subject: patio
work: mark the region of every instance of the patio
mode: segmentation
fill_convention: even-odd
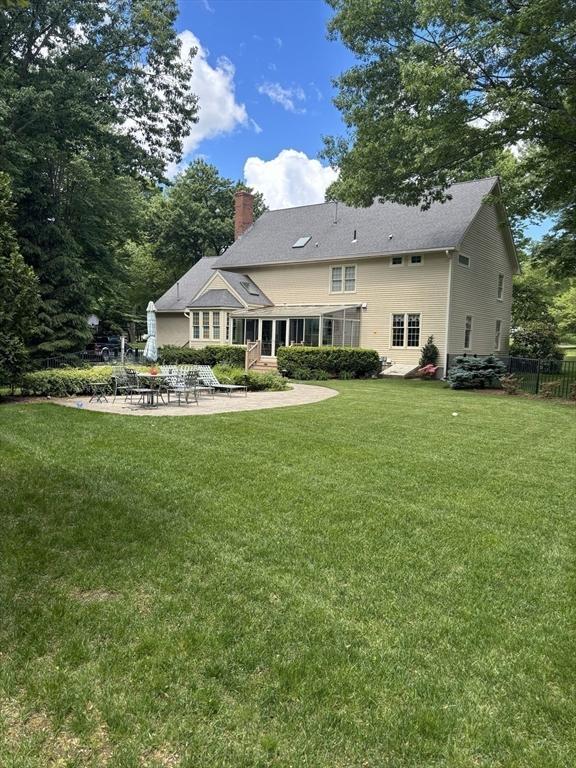
[[[320,402],[338,394],[335,389],[314,385],[293,384],[290,390],[279,392],[270,391],[248,392],[246,396],[228,396],[221,394],[211,397],[200,397],[197,406],[194,401],[187,405],[163,405],[153,408],[143,408],[136,403],[125,402],[123,397],[118,397],[114,403],[109,395],[108,401],[90,401],[90,396],[80,396],[65,398],[50,398],[49,402],[73,408],[111,414],[135,416],[183,416],[206,415],[286,407]]]

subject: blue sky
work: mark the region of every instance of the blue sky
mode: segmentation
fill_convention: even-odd
[[[323,170],[318,158],[322,145],[322,135],[343,132],[342,120],[332,102],[334,91],[331,79],[352,64],[352,57],[340,43],[326,39],[326,24],[331,12],[323,0],[180,0],[180,14],[177,26],[185,44],[198,42],[200,51],[195,60],[196,91],[200,97],[200,120],[186,146],[188,160],[199,154],[216,165],[225,176],[259,184],[272,207],[320,201],[323,196],[323,189],[333,177],[329,169]]]
[[[353,63],[353,57],[340,42],[327,40],[326,27],[332,9],[322,0],[179,0],[180,14],[176,25],[185,46],[196,45],[199,50],[194,62],[193,89],[200,98],[199,122],[185,143],[184,164],[199,155],[218,167],[222,174],[233,179],[242,179],[262,192],[271,208],[321,202],[326,185],[334,179],[334,172],[318,159],[323,135],[344,133],[344,128],[339,113],[332,103],[335,90],[331,80]],[[533,238],[541,234],[542,226],[527,227]]]

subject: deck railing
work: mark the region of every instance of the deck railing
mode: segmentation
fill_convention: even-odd
[[[261,357],[261,342],[262,341],[258,340],[254,342],[248,342],[246,347],[245,358],[245,370],[247,371],[259,361]]]

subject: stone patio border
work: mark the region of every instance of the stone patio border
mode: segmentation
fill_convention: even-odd
[[[157,408],[143,408],[129,402],[125,403],[123,397],[118,397],[114,404],[110,396],[107,403],[89,402],[89,396],[80,396],[65,398],[52,398],[42,402],[49,402],[68,407],[102,413],[122,415],[159,417],[164,416],[191,416],[238,412],[287,407],[321,402],[339,394],[336,390],[326,387],[315,385],[292,384],[291,389],[281,392],[266,391],[262,392],[249,392],[246,397],[242,394],[231,395],[219,394],[212,397],[201,396],[198,404],[161,406]]]

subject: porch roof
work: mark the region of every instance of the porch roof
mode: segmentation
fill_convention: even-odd
[[[361,304],[332,304],[330,305],[278,305],[247,310],[246,309],[240,310],[230,313],[230,317],[245,318],[255,318],[272,319],[277,318],[281,319],[315,317],[326,315],[345,310],[361,308]]]

